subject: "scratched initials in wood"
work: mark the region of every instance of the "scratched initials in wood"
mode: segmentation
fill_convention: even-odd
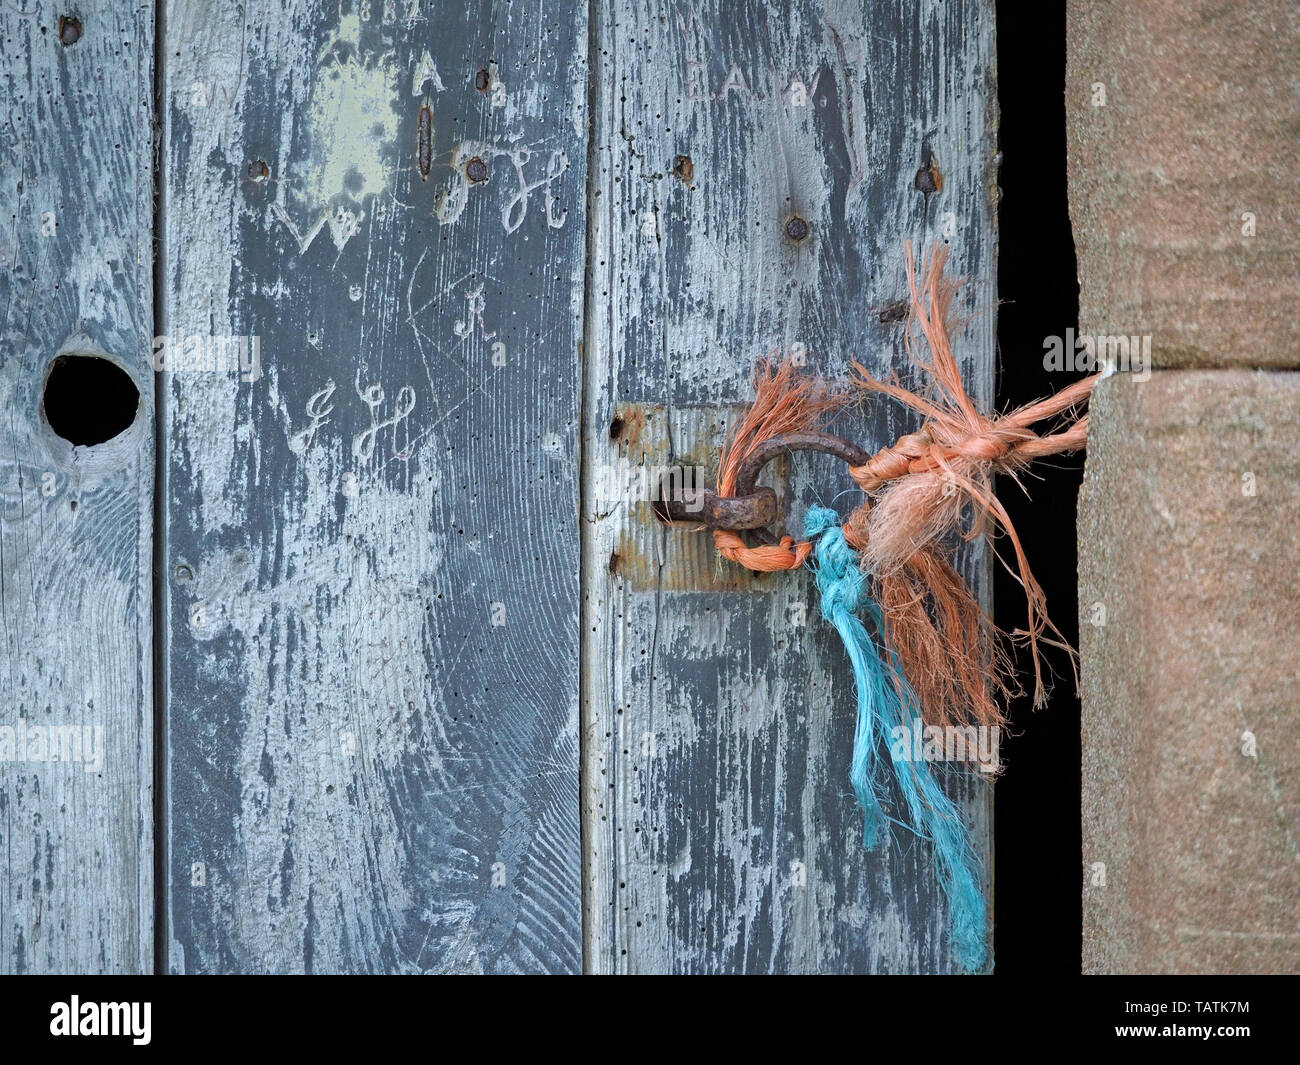
[[[396,398],[394,412],[389,418],[380,419],[378,411],[385,401],[385,392],[378,382],[363,389],[360,384],[360,370],[358,370],[355,386],[358,395],[369,408],[371,423],[370,427],[353,437],[352,455],[366,462],[373,456],[377,436],[380,430],[391,427],[395,429],[414,409],[416,399],[414,389],[404,385],[399,391]],[[392,457],[401,460],[409,459],[414,452],[414,444],[409,439],[406,447],[399,450],[397,446],[397,434],[394,430]]]
[[[486,301],[483,295],[484,286],[480,285],[466,292],[467,308],[467,317],[463,320],[457,319],[453,325],[453,330],[456,335],[464,339],[471,335],[475,322],[477,322],[482,339],[487,340],[496,337],[496,331],[487,332],[484,324],[483,313],[486,307]]]
[[[297,454],[303,454],[308,450],[319,428],[328,422],[328,416],[333,410],[333,404],[329,402],[335,390],[335,383],[330,379],[325,387],[311,396],[306,405],[306,412],[311,420],[308,426],[291,437],[289,443],[290,449]]]

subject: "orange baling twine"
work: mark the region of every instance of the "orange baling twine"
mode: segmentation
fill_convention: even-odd
[[[919,700],[926,725],[1003,724],[997,696],[1009,694],[1015,677],[993,624],[953,565],[950,533],[959,530],[968,507],[973,518],[962,536],[972,540],[993,523],[1009,538],[1017,566],[1012,571],[1025,591],[1028,605],[1027,627],[1011,635],[1028,641],[1035,668],[1034,706],[1046,703],[1038,641],[1069,647],[1047,616],[1044,593],[1034,577],[1012,521],[994,492],[992,478],[999,473],[1016,477],[1035,458],[1076,450],[1086,444],[1087,418],[1074,412],[1087,400],[1099,375],[1077,382],[1051,397],[1001,415],[986,416],[977,409],[964,388],[950,338],[962,323],[951,317],[952,300],[959,284],[943,275],[947,252],[938,245],[922,268],[919,288],[910,241],[904,248],[911,304],[905,345],[910,361],[929,386],[918,391],[874,379],[859,363],[851,388],[835,388],[797,373],[792,365],[759,364],[755,401],[727,439],[720,458],[718,495],[732,495],[739,467],[758,445],[777,436],[817,429],[829,413],[868,393],[888,396],[926,418],[922,430],[903,437],[849,472],[866,496],[844,524],[845,538],[874,582],[885,620],[886,636]],[[796,569],[808,559],[813,545],[785,536],[777,544],[749,547],[735,530],[713,530],[720,554],[757,572]],[[1058,415],[1064,422],[1043,435],[1032,427]]]

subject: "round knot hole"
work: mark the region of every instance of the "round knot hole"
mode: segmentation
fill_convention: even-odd
[[[58,436],[76,446],[92,446],[106,442],[126,431],[136,419],[140,405],[140,394],[135,384],[125,371],[110,359],[88,355],[59,355],[52,362],[46,375],[41,403],[45,419]]]

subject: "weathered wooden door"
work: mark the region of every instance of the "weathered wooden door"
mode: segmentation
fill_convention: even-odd
[[[0,970],[52,972],[949,971],[944,904],[915,840],[866,854],[847,773],[853,723],[851,678],[803,575],[756,578],[716,563],[709,542],[658,525],[630,469],[711,463],[760,354],[782,353],[835,376],[855,358],[882,372],[901,361],[902,240],[946,242],[984,307],[994,305],[992,13],[987,2],[724,4],[606,0],[588,5],[443,4],[408,0],[252,0],[245,4],[95,0],[67,21],[37,4],[0,6],[5,114],[0,130],[0,380],[6,418],[0,560],[5,724],[25,739],[0,766]],[[54,427],[51,364],[74,389],[107,360],[139,390],[124,433],[98,443]],[[775,471],[792,520],[849,486],[830,465]],[[984,313],[964,333],[962,354],[973,396],[990,399],[994,317]],[[881,446],[909,426],[881,406],[853,415],[860,443]],[[27,743],[34,729],[84,740],[81,759],[40,759]],[[979,849],[988,855],[987,788],[961,794]]]

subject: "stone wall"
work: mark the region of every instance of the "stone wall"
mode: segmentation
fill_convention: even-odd
[[[1300,663],[1300,373],[1300,291],[1297,148],[1300,137],[1300,9],[1290,0],[1258,0],[1232,5],[1163,0],[1137,5],[1069,2],[1067,94],[1071,215],[1080,266],[1080,334],[1150,337],[1154,373],[1118,372],[1096,389],[1079,517],[1080,630],[1083,672],[1084,972],[1232,973],[1300,971]]]

